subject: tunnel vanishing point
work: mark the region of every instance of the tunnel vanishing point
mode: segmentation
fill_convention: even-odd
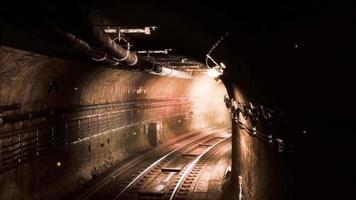
[[[215,6],[182,1],[168,2],[86,1],[44,1],[31,0],[24,2],[8,2],[0,7],[0,200],[19,199],[128,199],[247,200],[271,200],[300,199],[295,197],[294,169],[291,165],[294,151],[294,123],[290,123],[288,111],[280,110],[279,105],[288,109],[288,104],[280,104],[280,97],[263,91],[275,81],[275,85],[284,85],[275,79],[280,75],[271,72],[267,78],[272,52],[264,51],[268,42],[263,43],[267,36],[252,28],[254,21],[250,21],[237,14],[227,5]],[[292,42],[288,51],[299,51],[304,43]],[[251,66],[265,64],[257,70]],[[305,136],[308,130],[302,130]]]

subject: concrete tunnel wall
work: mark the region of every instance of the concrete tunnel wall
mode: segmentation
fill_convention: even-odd
[[[215,125],[226,126],[229,122],[228,114],[223,101],[225,90],[221,84],[207,78],[198,78],[194,80],[188,80],[157,76],[139,72],[132,72],[100,67],[90,64],[79,63],[32,53],[7,47],[0,47],[0,105],[20,104],[20,109],[0,112],[1,123],[0,128],[0,178],[2,183],[7,183],[0,185],[0,199],[59,199],[79,188],[95,177],[119,162],[162,143],[166,143],[172,139],[184,133]],[[161,128],[161,141],[153,144],[147,133],[147,126],[151,123],[157,123]]]
[[[293,183],[293,181],[289,175],[291,172],[288,166],[288,159],[290,155],[283,153],[278,153],[276,146],[273,146],[250,135],[243,129],[239,129],[237,151],[236,155],[238,159],[238,168],[239,176],[241,177],[242,199],[251,200],[277,200],[294,199]],[[240,102],[249,102],[249,100],[239,88],[235,86],[235,95]],[[239,120],[244,124],[250,128],[252,128],[251,120],[247,119],[240,113]],[[256,127],[265,134],[267,134],[266,129],[265,131],[259,122]],[[269,132],[275,137],[284,133],[273,132]],[[235,192],[235,197],[227,196],[226,199],[237,199]],[[229,195],[231,191],[226,194]]]

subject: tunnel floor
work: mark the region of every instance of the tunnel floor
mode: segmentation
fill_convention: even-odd
[[[96,178],[90,183],[69,196],[70,199],[221,199],[223,189],[230,173],[231,157],[231,131],[225,128],[218,128],[214,127],[198,131],[178,138],[169,144],[158,147],[131,158],[119,164],[108,172],[101,176]]]

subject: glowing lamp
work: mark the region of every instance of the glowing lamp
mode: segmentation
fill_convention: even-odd
[[[212,68],[208,70],[207,73],[209,77],[216,78],[220,76],[221,74],[216,68]]]

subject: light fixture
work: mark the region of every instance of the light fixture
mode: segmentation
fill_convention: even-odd
[[[207,71],[208,76],[212,78],[216,78],[220,76],[221,75],[219,71],[216,70],[216,68],[212,68]]]
[[[206,56],[206,66],[210,69],[207,72],[208,76],[216,79],[217,78],[221,75],[222,75],[224,70],[226,67],[221,61],[220,66],[208,53]],[[210,67],[209,65],[209,61],[213,63],[214,65],[214,67]]]

